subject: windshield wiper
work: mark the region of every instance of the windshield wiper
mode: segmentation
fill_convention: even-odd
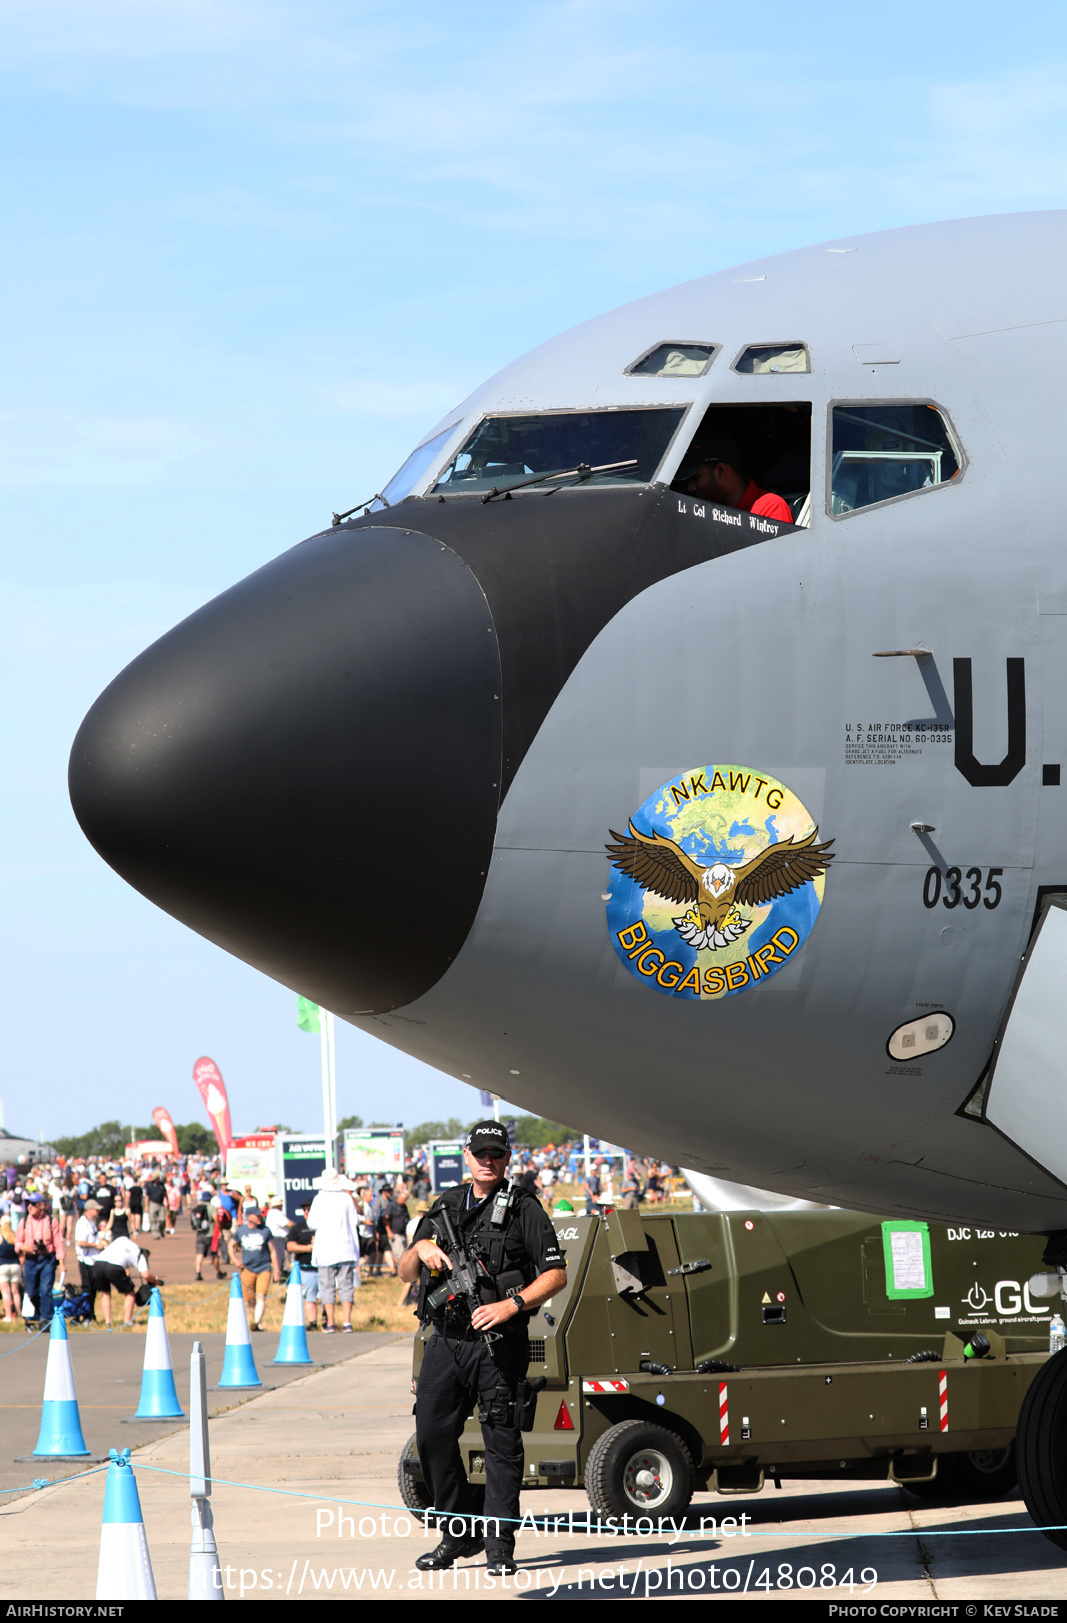
[[[480,499],[483,505],[499,495],[509,496],[512,491],[545,482],[567,478],[576,477],[583,482],[599,474],[635,468],[638,464],[637,458],[593,467],[583,462],[571,468],[542,474],[529,476],[502,487],[495,486]]]
[[[386,509],[391,505],[381,493],[376,493],[364,502],[359,502],[351,509],[344,513],[333,512],[332,517],[332,527],[338,526],[342,521],[361,509],[368,509],[373,502],[380,501]]]

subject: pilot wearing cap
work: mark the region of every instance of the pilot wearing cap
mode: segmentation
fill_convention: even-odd
[[[694,443],[674,478],[672,487],[696,497],[790,524],[794,522],[790,507],[783,497],[763,489],[741,472],[739,447],[730,435],[714,434],[705,437],[701,444]]]
[[[490,1574],[515,1572],[514,1543],[524,1465],[521,1412],[531,1398],[525,1381],[529,1360],[528,1324],[531,1313],[566,1285],[565,1262],[552,1224],[534,1195],[505,1180],[512,1147],[506,1130],[498,1121],[479,1121],[469,1132],[463,1157],[471,1180],[444,1192],[420,1222],[398,1268],[402,1281],[420,1282],[419,1317],[434,1326],[419,1373],[416,1408],[416,1436],[419,1461],[433,1508],[456,1518],[442,1521],[442,1543],[415,1561],[421,1570],[439,1570],[486,1549]],[[476,1267],[481,1303],[473,1309],[458,1296],[439,1307],[431,1305],[451,1267],[438,1214],[447,1207],[458,1238]],[[483,1432],[486,1483],[484,1510],[479,1510],[467,1480],[457,1440],[476,1406]]]

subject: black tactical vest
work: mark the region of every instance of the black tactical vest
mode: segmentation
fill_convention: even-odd
[[[519,1186],[512,1188],[510,1205],[502,1226],[492,1222],[496,1191],[473,1212],[465,1209],[470,1185],[465,1184],[444,1192],[427,1215],[431,1219],[442,1206],[447,1205],[458,1234],[485,1269],[482,1284],[483,1301],[489,1303],[504,1299],[512,1289],[521,1289],[537,1277],[537,1267],[526,1249],[519,1217],[523,1202],[536,1198]],[[418,1314],[421,1321],[430,1318],[436,1325],[461,1332],[469,1326],[469,1313],[463,1301],[454,1302],[440,1315],[429,1315],[426,1310],[426,1295],[441,1280],[423,1264],[421,1269]],[[521,1312],[502,1329],[506,1332],[525,1334],[529,1315]]]

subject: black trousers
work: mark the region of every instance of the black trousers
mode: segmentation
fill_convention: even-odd
[[[95,1316],[95,1300],[97,1289],[92,1272],[92,1264],[88,1264],[79,1259],[79,1267],[81,1278],[82,1292],[88,1295],[90,1316]]]
[[[512,1403],[529,1364],[529,1345],[525,1336],[513,1342],[504,1337],[489,1348],[481,1341],[455,1341],[435,1331],[427,1346],[417,1385],[416,1436],[419,1460],[433,1507],[440,1511],[484,1515],[489,1525],[487,1544],[509,1551],[513,1549],[524,1466],[524,1446],[519,1426],[482,1422],[486,1483],[484,1511],[475,1504],[457,1442],[480,1397],[488,1405],[498,1388],[506,1385]]]

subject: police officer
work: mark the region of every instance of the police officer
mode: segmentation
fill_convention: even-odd
[[[459,1515],[485,1515],[485,1542],[470,1526],[458,1536],[446,1520],[441,1544],[415,1561],[423,1571],[445,1568],[486,1548],[489,1573],[500,1575],[516,1571],[513,1555],[524,1461],[521,1421],[529,1354],[528,1323],[531,1312],[566,1285],[565,1263],[552,1224],[534,1195],[513,1185],[505,1208],[504,1187],[511,1148],[506,1129],[497,1121],[483,1121],[471,1128],[463,1155],[472,1180],[444,1193],[420,1223],[398,1266],[401,1280],[420,1281],[420,1314],[435,1326],[420,1369],[416,1409],[418,1457],[434,1509]],[[461,1239],[479,1259],[482,1302],[473,1312],[458,1298],[435,1310],[426,1301],[451,1267],[433,1218],[445,1206]],[[484,1440],[486,1485],[484,1511],[476,1510],[457,1442],[476,1404]],[[496,1338],[487,1343],[481,1333],[488,1331]]]

